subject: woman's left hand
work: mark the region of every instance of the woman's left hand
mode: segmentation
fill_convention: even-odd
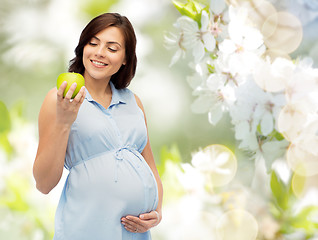
[[[149,213],[141,214],[139,217],[131,216],[130,215],[122,218],[121,221],[127,231],[141,233],[147,232],[149,230],[153,227],[157,226],[160,223],[161,219],[161,214],[156,211],[152,211]]]

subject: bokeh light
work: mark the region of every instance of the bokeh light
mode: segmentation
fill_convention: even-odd
[[[306,189],[307,177],[300,175],[296,173],[295,172],[292,178],[292,183],[291,181],[292,187],[293,193],[294,193],[296,197],[301,198],[303,198],[302,197],[306,191]]]
[[[248,212],[244,210],[239,209],[235,209],[227,212],[221,217],[217,224],[216,229],[218,240],[252,240],[256,239],[258,232],[258,224],[255,218]]]
[[[318,173],[318,157],[305,150],[298,145],[294,144],[291,144],[288,149],[286,154],[287,162],[291,169],[297,174],[303,176],[312,176]]]
[[[277,12],[268,17],[264,23],[262,27],[262,32],[264,36],[264,40],[267,47],[271,49],[279,50],[281,52],[287,53],[291,53],[296,50],[299,46],[302,40],[303,34],[301,22],[300,23],[299,19],[290,13],[286,12]]]
[[[261,28],[265,22],[268,16],[270,16],[276,13],[277,11],[275,7],[268,1],[264,0],[253,0],[249,1],[242,1],[241,4],[242,5],[248,9],[249,13],[249,17],[253,22],[253,23],[258,29],[262,29]]]
[[[300,133],[307,119],[307,114],[303,111],[301,107],[296,104],[286,104],[282,109],[279,114],[277,123],[278,129],[283,135],[285,139],[292,142]]]
[[[236,6],[240,6],[247,9],[249,18],[254,26],[259,29],[264,37],[265,44],[268,48],[265,55],[270,57],[273,60],[278,57],[290,59],[289,54],[295,51],[300,45],[303,38],[303,31],[302,26],[300,21],[297,17],[292,14],[288,12],[278,11],[275,7],[270,1],[264,0],[252,0],[248,1],[242,0],[229,0],[227,4],[232,4]]]
[[[297,198],[301,200],[306,197],[308,197],[308,193],[309,195],[311,191],[316,190],[317,192],[318,186],[318,174],[310,176],[303,176],[296,173],[293,174],[291,185],[292,183],[292,190],[294,194]]]

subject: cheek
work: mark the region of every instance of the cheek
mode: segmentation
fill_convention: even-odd
[[[84,54],[83,53],[82,62],[85,68],[87,67],[87,57],[86,59]]]
[[[88,60],[89,62],[89,57],[91,53],[92,52],[88,51],[90,50],[84,47],[83,52],[82,60],[84,67],[86,67]]]
[[[83,52],[83,61],[86,57],[87,59],[87,57],[90,53],[89,49],[86,47],[84,47]]]
[[[123,54],[116,56],[116,59],[115,60],[118,65],[122,65],[125,61],[125,54]]]

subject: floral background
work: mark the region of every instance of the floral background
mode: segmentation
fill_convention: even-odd
[[[1,75],[0,94],[0,239],[52,239],[54,228],[54,214],[67,171],[56,188],[48,195],[42,195],[36,190],[32,174],[32,168],[37,146],[37,117],[42,101],[48,90],[54,86],[58,74],[66,70],[82,29],[91,18],[102,12],[108,11],[119,12],[129,18],[135,27],[138,41],[137,48],[138,63],[137,74],[130,88],[139,95],[145,106],[152,146],[164,187],[163,222],[152,230],[153,240],[180,239],[184,240],[211,239],[225,240],[318,239],[318,72],[317,67],[318,59],[318,3],[314,0],[199,0],[195,1],[141,0],[94,0],[90,1],[34,0],[13,1],[3,0],[0,7]]]

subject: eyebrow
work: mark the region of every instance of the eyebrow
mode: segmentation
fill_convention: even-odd
[[[116,44],[120,46],[121,48],[121,44],[115,41],[109,41],[105,43],[110,44]],[[101,40],[97,37],[95,36],[91,37],[99,41]]]

